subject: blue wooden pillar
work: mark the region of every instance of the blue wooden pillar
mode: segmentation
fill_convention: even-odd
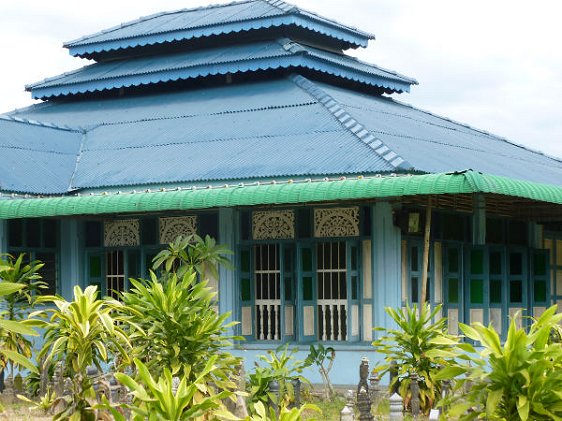
[[[8,240],[7,235],[8,237],[8,227],[7,220],[0,220],[0,254],[5,253],[7,252],[8,248],[7,244]]]
[[[484,195],[480,194],[474,194],[473,199],[473,225],[472,223],[473,231],[473,245],[485,245],[486,241],[486,201]]]
[[[219,271],[219,313],[231,312],[231,316],[228,320],[238,320],[237,312],[239,295],[238,292],[237,271],[220,266]],[[219,237],[218,242],[226,246],[231,250],[236,253],[239,241],[238,218],[238,212],[232,208],[221,208],[219,211]],[[230,257],[234,265],[236,265],[236,255]]]
[[[399,228],[394,227],[392,207],[389,203],[376,203],[371,209],[372,233],[372,250],[373,298],[373,326],[389,328],[393,326],[393,320],[385,313],[385,307],[400,308],[402,304],[401,251],[401,234]],[[376,337],[380,337],[380,332],[375,332]]]
[[[62,219],[60,222],[60,251],[59,255],[60,263],[60,275],[59,279],[60,285],[60,294],[68,300],[72,299],[74,285],[79,285],[84,289],[85,285],[83,266],[85,260],[84,241],[80,222],[75,219]]]

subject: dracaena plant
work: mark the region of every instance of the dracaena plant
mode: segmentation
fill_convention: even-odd
[[[195,272],[188,269],[180,279],[175,272],[163,274],[164,280],[157,277],[152,271],[150,280],[130,280],[131,289],[121,295],[122,305],[119,318],[128,328],[134,355],[146,364],[149,370],[156,376],[161,375],[164,367],[178,368],[180,377],[184,375],[181,371],[184,366],[190,366],[190,372],[187,376],[193,380],[197,378],[206,365],[210,356],[215,355],[219,357],[215,369],[209,373],[209,380],[219,389],[230,389],[236,386],[232,381],[236,375],[241,360],[233,356],[224,349],[231,346],[231,338],[227,336],[227,330],[233,323],[227,323],[229,313],[220,314],[214,309],[216,293],[207,285],[207,281],[198,281]]]
[[[216,240],[208,235],[203,238],[197,235],[191,235],[187,236],[179,236],[154,258],[153,265],[153,270],[162,270],[163,274],[162,278],[167,278],[163,275],[174,273],[181,279],[187,271],[193,271],[203,278],[211,277],[217,280],[219,265],[228,268],[232,268],[230,261],[226,256],[233,254],[226,246],[216,243]]]
[[[394,377],[391,388],[397,387],[400,394],[404,400],[405,407],[408,407],[411,397],[410,387],[411,383],[410,375],[415,374],[419,377],[420,403],[420,409],[427,414],[439,398],[441,394],[442,385],[440,380],[435,377],[440,368],[454,364],[459,342],[458,337],[448,334],[446,318],[437,318],[442,306],[437,306],[432,309],[429,304],[424,304],[418,309],[417,305],[396,310],[388,307],[384,309],[397,325],[397,329],[389,329],[375,328],[385,334],[373,343],[377,351],[383,354],[385,363],[378,368],[381,375],[390,371],[392,362],[396,362],[398,370],[398,376]]]
[[[87,373],[87,368],[94,365],[101,371],[102,364],[117,356],[125,360],[130,352],[130,344],[128,338],[112,316],[112,307],[108,306],[106,301],[98,299],[98,292],[95,286],[89,286],[84,291],[78,286],[74,286],[74,300],[69,302],[60,297],[42,297],[40,301],[53,303],[55,307],[43,310],[47,318],[42,322],[42,326],[45,330],[43,346],[40,351],[38,357],[44,359],[46,365],[58,363],[62,364],[63,371],[70,379],[72,383],[72,392],[70,396],[61,397],[62,411],[55,415],[55,419],[91,419],[95,416],[93,408],[96,397],[92,382]]]
[[[267,406],[271,400],[279,406],[288,405],[294,400],[294,393],[292,381],[297,379],[304,383],[309,381],[302,374],[303,370],[313,362],[308,360],[303,361],[295,358],[297,349],[289,350],[288,344],[278,347],[275,351],[271,350],[265,355],[259,355],[259,361],[255,365],[254,371],[248,375],[249,401],[252,404],[261,403]],[[277,382],[279,386],[278,394],[273,394],[270,390],[270,383],[274,381]]]
[[[438,376],[439,379],[455,379],[456,393],[442,404],[447,409],[446,417],[464,420],[482,419],[495,420],[562,420],[562,345],[558,342],[552,341],[552,332],[558,330],[558,326],[562,319],[562,314],[556,314],[557,306],[552,306],[533,322],[527,331],[523,328],[517,328],[515,318],[511,320],[508,331],[506,341],[502,344],[498,334],[492,326],[487,327],[475,322],[470,326],[461,324],[460,328],[464,334],[478,345],[476,349],[466,343],[465,351],[461,356],[467,363],[459,366],[444,368]]]
[[[31,327],[35,324],[33,320],[11,320],[0,317],[0,337],[4,338],[10,335],[33,336],[38,336],[37,332]],[[38,374],[36,366],[26,357],[18,352],[3,346],[0,347],[0,361],[5,362],[9,361],[29,370],[35,374]],[[27,288],[26,284],[17,283],[0,280],[0,299],[6,299],[15,294],[19,293]],[[12,269],[10,265],[0,260],[0,273],[4,273]]]
[[[38,261],[26,262],[25,254],[21,253],[17,258],[9,254],[0,255],[0,279],[5,284],[20,285],[17,289],[10,293],[2,296],[2,303],[0,313],[0,318],[4,324],[4,328],[0,328],[0,348],[5,357],[8,353],[11,357],[8,361],[12,377],[15,368],[29,368],[23,361],[31,357],[33,344],[29,337],[31,335],[36,335],[30,327],[34,322],[28,319],[28,313],[35,303],[36,299],[36,294],[40,289],[45,287],[45,283],[41,281],[40,269],[45,265]],[[7,329],[5,325],[11,325],[12,329]],[[7,360],[3,360],[3,369]],[[15,357],[16,355],[23,358]]]
[[[191,367],[187,365],[173,369],[165,367],[160,377],[154,377],[150,372],[147,366],[137,359],[134,360],[137,376],[133,378],[123,373],[116,373],[117,380],[127,388],[132,396],[132,402],[128,404],[120,404],[119,408],[131,411],[131,421],[160,421],[204,420],[219,419],[237,419],[225,409],[222,400],[229,398],[233,392],[223,391],[216,394],[212,393],[207,384],[207,380],[216,366],[218,355],[209,356],[205,365],[193,379],[191,375]],[[105,398],[102,405],[97,406],[109,411],[116,421],[125,421],[124,411],[119,411],[117,407],[111,405]],[[179,378],[180,372],[184,375]]]
[[[283,405],[281,408],[278,416],[273,408],[269,408],[269,412],[263,402],[258,402],[251,406],[252,414],[243,421],[301,421],[303,418],[303,414],[305,411],[318,413],[321,415],[321,410],[315,404],[305,404],[299,407],[289,409]]]

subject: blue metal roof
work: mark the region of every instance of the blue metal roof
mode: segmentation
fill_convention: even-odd
[[[418,109],[386,97],[375,97],[324,84],[316,84],[319,88],[339,102],[354,118],[363,123],[370,133],[407,161],[413,164],[414,169],[425,172],[436,173],[469,168],[479,172],[522,179],[538,182],[562,185],[562,160],[533,151],[502,138],[491,134]]]
[[[110,188],[212,182],[261,178],[305,178],[310,176],[368,174],[415,171],[424,172],[445,172],[470,168],[487,173],[558,185],[562,184],[562,161],[529,150],[492,135],[433,115],[385,97],[364,94],[313,81],[297,75],[290,77],[166,93],[97,100],[48,102],[13,112],[7,118],[23,118],[82,128],[73,131],[47,128],[31,124],[16,123],[29,128],[19,134],[6,133],[5,139],[13,139],[13,145],[34,144],[33,130],[46,131],[49,137],[40,137],[45,144],[60,145],[60,153],[46,155],[43,145],[37,168],[18,169],[21,185],[18,191],[40,192],[46,180],[52,180],[48,192],[64,193],[75,189],[94,190]],[[42,175],[47,170],[59,172],[51,178]],[[7,189],[0,176],[1,190]]]
[[[46,125],[32,121],[15,119],[0,115],[0,191],[19,192],[42,194],[59,194],[68,191],[83,135],[81,131],[55,126],[51,124]]]
[[[304,10],[279,0],[248,0],[234,3],[161,13],[141,18],[64,44],[73,56],[89,56],[116,50],[177,41],[197,40],[202,38],[253,30],[282,27],[286,33],[292,27],[301,28],[324,37],[327,41],[334,40],[343,48],[366,47],[369,39],[374,39],[372,35]]]
[[[220,74],[232,74],[265,70],[296,68],[302,68],[381,88],[389,92],[409,91],[410,85],[417,83],[414,79],[365,63],[347,55],[332,53],[303,45],[287,39],[275,40],[185,52],[176,54],[152,56],[119,61],[96,63],[71,72],[29,85],[25,89],[31,90],[33,98],[45,98],[127,87],[190,79]]]

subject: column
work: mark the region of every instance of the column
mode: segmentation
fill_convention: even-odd
[[[6,220],[0,220],[0,254],[6,253],[8,249],[8,221]]]
[[[83,244],[83,237],[80,222],[75,219],[62,219],[60,222],[60,246],[59,250],[60,268],[59,282],[60,288],[59,293],[68,300],[72,299],[74,285],[79,285],[85,289],[86,283],[84,276],[84,266],[85,254]]]
[[[486,203],[485,198],[483,194],[473,194],[473,236],[472,234],[473,241],[473,245],[485,245],[486,241]]]
[[[236,269],[228,269],[221,266],[219,269],[219,279],[218,283],[219,297],[219,313],[231,312],[231,316],[228,320],[239,320],[238,310],[239,286],[237,280],[237,273]],[[236,254],[238,242],[238,212],[232,208],[221,208],[219,211],[219,237],[217,241],[221,244],[225,245]],[[237,254],[230,256],[235,267],[237,264]],[[231,328],[229,333],[233,333]]]
[[[400,229],[394,226],[392,207],[389,203],[377,203],[371,207],[372,223],[372,250],[373,298],[373,326],[388,328],[393,326],[394,321],[385,313],[385,307],[400,308],[402,304],[401,299],[402,292],[401,279],[401,236]],[[380,332],[374,332],[376,337],[380,336]]]

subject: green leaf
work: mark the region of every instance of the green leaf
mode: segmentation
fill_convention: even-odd
[[[3,296],[10,295],[23,289],[26,286],[23,284],[8,282],[3,281],[1,282],[0,283],[0,296]]]
[[[0,328],[5,329],[11,332],[24,335],[39,336],[39,334],[32,328],[27,326],[23,323],[19,321],[9,320],[0,319]]]
[[[489,392],[488,395],[486,402],[486,414],[488,417],[492,417],[496,410],[503,396],[503,389],[497,389],[499,390],[494,390]]]
[[[517,410],[520,417],[522,421],[526,421],[527,420],[529,416],[530,404],[526,396],[522,395],[518,395],[517,406]]]
[[[21,355],[17,352],[5,349],[0,349],[0,353],[1,353],[7,358],[11,360],[17,364],[23,367],[36,374],[39,374],[39,371],[35,365],[28,359]]]

